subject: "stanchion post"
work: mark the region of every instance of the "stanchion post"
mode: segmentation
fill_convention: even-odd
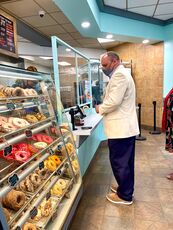
[[[153,101],[154,112],[153,116],[154,114],[154,124],[153,131],[151,131],[148,133],[155,135],[161,134],[161,132],[157,130],[156,129],[156,101]]]
[[[138,136],[136,136],[136,140],[138,140],[142,141],[146,140],[146,137],[141,136],[141,103],[139,103],[138,106],[138,118],[139,132],[140,132]]]

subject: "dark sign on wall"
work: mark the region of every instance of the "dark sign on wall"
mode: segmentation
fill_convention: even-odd
[[[15,57],[17,57],[17,50],[16,33],[16,23],[15,19],[4,12],[0,10],[0,53],[1,53]]]

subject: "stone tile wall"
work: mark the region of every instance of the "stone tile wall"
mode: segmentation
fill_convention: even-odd
[[[142,125],[149,126],[153,126],[153,101],[157,101],[157,111],[156,109],[157,117],[157,122],[156,120],[157,127],[161,127],[162,112],[163,90],[163,69],[164,63],[163,51],[164,53],[163,43],[159,43],[154,45],[150,45],[136,44],[126,43],[111,49],[119,54],[121,59],[124,61],[132,61],[132,74],[135,82],[137,94],[137,104],[140,103],[142,104]]]

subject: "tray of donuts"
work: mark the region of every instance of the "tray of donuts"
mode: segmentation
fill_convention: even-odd
[[[29,222],[35,225],[36,229],[45,229],[46,226],[51,219],[52,217],[52,215],[57,208],[58,204],[59,204],[59,200],[55,197],[51,197],[48,199],[45,198],[37,208],[37,214],[34,218],[30,219],[29,218]]]
[[[29,175],[16,186],[16,190],[21,191],[30,196],[34,195],[35,191],[39,189],[42,185],[45,180],[47,180],[50,175],[50,171],[48,169],[44,168],[42,169],[37,169],[32,173]]]
[[[24,89],[20,87],[10,87],[2,85],[0,85],[0,98],[1,100],[6,98],[6,97],[10,98],[17,97],[37,97],[38,95],[38,94],[34,89],[30,89],[28,88]]]
[[[3,208],[4,214],[6,218],[8,224],[11,220],[12,220],[14,216],[16,216],[19,211],[19,218],[22,214],[20,213],[20,209],[22,208],[29,198],[29,196],[23,192],[22,191],[18,191],[14,189],[13,189],[3,197],[2,198],[1,203]]]
[[[35,134],[30,138],[26,139],[24,142],[20,142],[12,145],[11,148],[3,149],[5,150],[0,150],[0,157],[2,157],[7,160],[11,161],[15,161],[21,164],[28,161],[31,156],[46,148],[49,144],[51,144],[54,140],[53,138],[49,136],[44,133],[38,133],[40,134]],[[6,151],[7,149],[7,153]]]
[[[73,179],[71,179],[66,177],[62,177],[58,179],[58,180],[53,187],[52,186],[51,193],[52,197],[57,197],[55,198],[62,199],[64,197],[69,198],[69,194],[68,194],[72,188],[73,184]]]

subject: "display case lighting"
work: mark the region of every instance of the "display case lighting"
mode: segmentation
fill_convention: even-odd
[[[64,66],[70,66],[71,64],[67,62],[65,62],[61,61],[63,62],[58,62],[59,65]]]
[[[105,37],[108,39],[112,39],[113,37],[113,35],[111,34],[109,34]]]
[[[144,39],[142,43],[145,44],[149,43],[149,41],[150,40],[146,39],[145,40]]]

